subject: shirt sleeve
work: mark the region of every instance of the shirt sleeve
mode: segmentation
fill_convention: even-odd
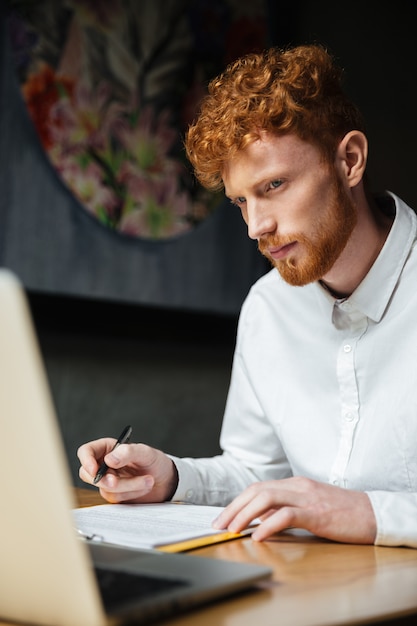
[[[190,502],[196,504],[219,506],[225,506],[248,485],[257,480],[256,476],[246,467],[227,453],[210,458],[185,458],[171,457],[177,468],[179,480],[177,489],[172,499],[174,501]]]
[[[375,541],[375,545],[393,546],[404,546],[417,548],[417,493],[390,492],[384,491],[370,491],[366,493],[370,499],[377,521],[377,535]]]

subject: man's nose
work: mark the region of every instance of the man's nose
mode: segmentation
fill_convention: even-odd
[[[248,234],[251,239],[257,240],[264,236],[275,232],[277,226],[276,221],[271,210],[266,207],[262,202],[253,202],[247,205],[247,220]]]

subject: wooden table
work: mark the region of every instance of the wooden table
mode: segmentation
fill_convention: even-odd
[[[163,622],[172,626],[321,626],[341,624],[362,624],[402,618],[401,624],[417,624],[417,550],[408,548],[394,548],[340,544],[301,534],[297,535],[283,533],[263,543],[255,543],[249,537],[192,551],[188,554],[236,561],[264,563],[273,569],[272,580],[259,585],[259,589],[234,598],[224,600]],[[89,490],[76,490],[79,506],[87,506],[102,501],[96,492]]]
[[[395,548],[339,544],[302,534],[283,533],[263,543],[255,543],[248,537],[195,550],[188,554],[241,562],[264,563],[273,569],[272,580],[259,584],[257,589],[200,608],[163,622],[167,626],[322,626],[346,624],[388,623],[416,625],[417,619],[417,549]],[[78,506],[88,506],[104,502],[96,492],[90,489],[75,489]],[[1,621],[0,626],[12,626]]]

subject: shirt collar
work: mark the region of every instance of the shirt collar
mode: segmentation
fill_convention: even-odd
[[[384,245],[376,260],[368,273],[349,299],[352,305],[363,312],[366,316],[376,322],[380,321],[396,286],[416,236],[416,230],[417,220],[414,211],[399,198],[390,192],[386,192],[395,202],[395,219]]]

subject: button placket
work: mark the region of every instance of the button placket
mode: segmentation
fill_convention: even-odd
[[[337,374],[339,385],[341,408],[341,420],[339,445],[329,479],[332,484],[339,485],[345,485],[344,477],[353,445],[355,431],[359,418],[359,392],[356,379],[355,360],[357,345],[367,326],[367,320],[360,312],[353,311],[349,302],[339,303],[339,321],[343,322],[343,327],[350,330],[349,335],[345,336],[341,343],[337,357]]]

